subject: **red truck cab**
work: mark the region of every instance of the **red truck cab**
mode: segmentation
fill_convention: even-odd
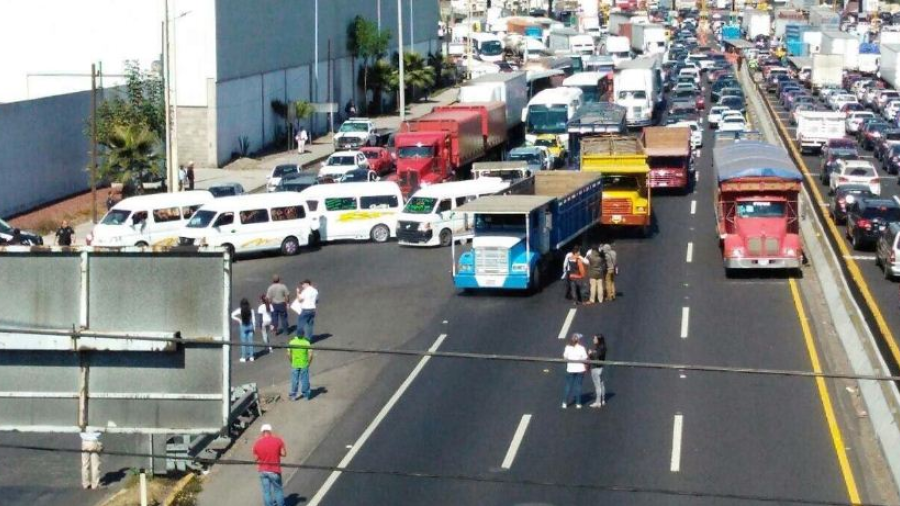
[[[676,189],[685,192],[690,192],[691,182],[691,147],[690,143],[691,131],[688,127],[644,127],[643,132],[643,141],[650,168],[649,187],[655,189]]]
[[[450,140],[450,133],[437,131],[426,131],[422,132],[408,132],[398,134],[396,138],[397,168],[396,174],[391,178],[398,182],[404,195],[410,195],[421,187],[442,182],[452,177],[453,173],[450,165],[450,157],[448,152]]]
[[[800,235],[799,210],[799,195],[802,183],[802,176],[784,149],[770,144],[754,141],[745,141],[714,148],[714,164],[718,181],[716,200],[717,227],[722,249],[725,271],[729,274],[739,269],[799,269],[802,263],[803,251]]]

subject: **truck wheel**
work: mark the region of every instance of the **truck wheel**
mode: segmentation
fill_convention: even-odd
[[[543,287],[542,271],[542,267],[539,263],[531,272],[531,278],[529,282],[529,289],[531,293],[537,293],[541,292]]]
[[[292,256],[297,255],[300,251],[300,247],[299,242],[296,237],[291,236],[284,239],[284,240],[281,246],[281,251],[282,255],[287,256]]]
[[[857,234],[853,233],[851,237],[851,245],[854,250],[859,250],[860,248],[860,242],[858,239]]]
[[[388,241],[390,237],[390,230],[386,225],[380,224],[374,227],[371,231],[370,236],[372,240],[377,243],[384,243]]]
[[[447,247],[451,245],[453,238],[452,232],[448,229],[442,229],[439,235],[439,244],[443,247]]]

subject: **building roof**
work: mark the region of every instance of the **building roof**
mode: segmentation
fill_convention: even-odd
[[[535,195],[507,195],[505,196],[485,196],[464,205],[455,210],[459,213],[504,214],[525,214],[546,205],[555,200],[555,197]]]
[[[751,141],[744,141],[717,147],[713,150],[713,159],[718,181],[722,182],[745,177],[774,177],[802,182],[803,177],[790,158],[786,150],[777,146],[763,142]]]

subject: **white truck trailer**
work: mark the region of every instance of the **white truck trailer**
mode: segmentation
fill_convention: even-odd
[[[843,55],[838,55],[820,53],[812,55],[812,65],[810,79],[811,85],[814,93],[826,86],[839,86],[842,84],[843,70],[843,63],[844,59]]]
[[[503,72],[484,75],[467,82],[459,89],[458,102],[463,103],[504,102],[506,106],[507,126],[509,130],[520,126],[522,122],[522,112],[528,104],[528,85],[526,72],[522,71]]]
[[[771,36],[771,18],[768,11],[752,9],[745,9],[744,16],[742,22],[742,28],[746,34],[747,40],[752,40],[760,35]]]
[[[659,24],[636,24],[632,26],[632,36],[630,46],[635,53],[642,54],[657,54],[666,52],[666,30],[664,26]]]
[[[822,37],[821,52],[825,54],[838,54],[843,55],[843,68],[849,70],[855,70],[859,68],[859,39],[849,33],[837,31],[822,31]]]
[[[613,88],[615,95],[615,103],[626,108],[626,122],[628,126],[635,127],[652,125],[656,117],[658,103],[661,99],[662,94],[659,64],[656,58],[643,57],[624,62],[615,70]]]
[[[880,64],[880,72],[881,78],[888,82],[890,85],[896,89],[900,88],[900,44],[882,44],[880,48],[881,53]]]

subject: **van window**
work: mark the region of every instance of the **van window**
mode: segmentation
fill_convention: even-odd
[[[213,226],[216,227],[228,226],[234,224],[234,217],[233,213],[223,213],[218,217]]]
[[[466,203],[470,198],[475,199],[472,197],[458,197],[455,199],[456,207],[459,207]]]
[[[181,220],[181,215],[180,210],[177,206],[172,208],[168,208],[160,209],[153,210],[153,214],[154,222],[158,223],[162,223]]]
[[[101,223],[105,225],[120,225],[125,224],[127,220],[131,213],[131,211],[125,210],[115,209],[108,212],[106,216],[103,219]]]
[[[241,223],[246,225],[250,224],[265,223],[269,221],[268,212],[264,209],[253,210],[241,211],[239,214]]]
[[[192,206],[186,206],[182,208],[182,212],[184,217],[184,219],[190,219],[193,215],[201,206],[202,205],[196,205]]]
[[[452,208],[451,201],[448,199],[442,199],[439,204],[437,211],[439,213],[450,211]]]
[[[399,206],[399,202],[396,195],[383,195],[379,196],[365,196],[360,198],[360,209],[380,209],[395,208]]]
[[[325,198],[325,205],[326,211],[335,211],[356,210],[356,199],[352,197],[346,197],[342,198]]]
[[[271,217],[272,221],[284,221],[301,219],[305,217],[305,209],[301,206],[290,206],[286,207],[273,208],[271,211]]]
[[[307,206],[310,211],[313,212],[317,211],[318,207],[318,201],[312,200],[308,201],[307,202]]]

